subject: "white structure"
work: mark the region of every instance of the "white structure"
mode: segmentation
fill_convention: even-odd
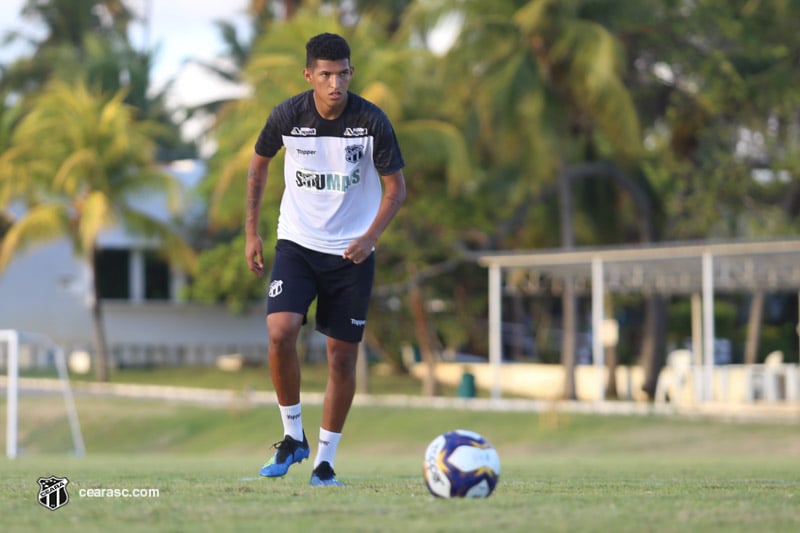
[[[492,392],[493,397],[500,397],[500,367],[503,359],[501,334],[502,314],[501,298],[508,288],[503,275],[515,270],[530,271],[533,284],[541,275],[556,280],[572,279],[579,287],[590,288],[592,301],[593,363],[602,368],[605,364],[600,332],[605,318],[603,314],[603,298],[606,291],[618,293],[652,291],[663,294],[690,295],[692,304],[692,351],[695,366],[702,372],[700,394],[703,401],[712,401],[712,379],[714,368],[715,334],[713,308],[715,293],[756,290],[793,292],[800,291],[800,239],[776,240],[721,242],[661,243],[648,246],[636,246],[537,251],[515,251],[480,255],[477,262],[488,268],[489,290],[489,358],[494,368],[495,382]],[[800,337],[800,323],[796,329]],[[602,388],[606,384],[602,382],[597,385]]]
[[[185,278],[148,254],[153,245],[116,229],[103,234],[100,239],[101,255],[114,267],[106,270],[117,275],[114,298],[103,300],[106,338],[113,363],[121,365],[184,364],[213,364],[219,354],[241,353],[246,358],[266,361],[266,338],[263,306],[257,304],[247,316],[234,315],[224,307],[182,302],[178,295]],[[87,286],[90,281],[86,266],[74,256],[70,244],[64,239],[37,246],[14,259],[0,276],[0,330],[20,330],[42,333],[66,349],[68,355],[74,350],[93,350],[93,329],[89,306]],[[168,170],[180,179],[186,191],[181,214],[184,220],[195,220],[203,213],[199,203],[191,200],[192,191],[205,172],[204,163],[197,161],[180,161],[169,166]],[[144,198],[141,205],[150,215],[169,217],[164,201]]]
[[[8,458],[14,458],[18,455],[19,385],[19,375],[20,349],[24,342],[28,348],[43,348],[53,356],[58,373],[65,406],[72,436],[75,455],[81,456],[85,454],[85,446],[70,385],[65,355],[62,349],[43,336],[32,336],[25,333],[13,330],[0,330],[0,352],[6,353],[7,379],[6,389],[7,405],[6,430],[6,454]]]

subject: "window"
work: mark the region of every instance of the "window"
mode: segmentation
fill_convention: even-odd
[[[144,272],[145,277],[144,284],[144,298],[147,300],[170,300],[170,268],[166,261],[155,252],[149,251],[144,254],[145,267]]]
[[[97,251],[95,259],[95,274],[97,278],[98,298],[103,299],[127,299],[131,298],[130,277],[130,251],[125,249],[104,249]]]
[[[98,282],[99,298],[111,300],[128,300],[132,301],[155,300],[169,300],[171,296],[171,273],[169,265],[159,254],[153,251],[148,251],[125,249],[102,249],[97,252],[95,262],[95,273]]]

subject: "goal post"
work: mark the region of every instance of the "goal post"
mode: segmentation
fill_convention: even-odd
[[[64,350],[45,335],[17,330],[0,330],[0,354],[5,354],[5,361],[7,372],[6,389],[7,402],[6,447],[6,454],[8,458],[15,458],[19,452],[18,441],[19,403],[20,379],[19,375],[20,359],[20,350],[22,346],[32,346],[46,350],[52,357],[57,371],[73,442],[74,453],[79,456],[85,455],[85,448],[73,395],[71,389]]]

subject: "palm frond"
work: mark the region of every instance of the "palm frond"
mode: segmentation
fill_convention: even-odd
[[[0,245],[0,273],[5,269],[14,255],[23,252],[33,245],[55,239],[69,233],[69,222],[68,213],[64,205],[52,203],[38,205],[32,208],[24,215],[13,223],[4,236]]]
[[[444,167],[449,193],[454,194],[462,193],[474,188],[473,178],[474,174],[465,141],[460,131],[453,125],[442,121],[426,120],[404,121],[397,126],[398,136],[402,138],[401,144],[411,150],[415,155],[415,165],[438,165]]]
[[[628,161],[635,161],[641,154],[641,130],[639,120],[632,97],[620,80],[615,78],[610,80],[599,90],[594,95],[593,114],[595,121],[609,143],[613,146],[615,154]]]
[[[52,182],[53,192],[64,194],[67,196],[73,196],[77,195],[83,182],[85,182],[85,176],[91,172],[91,167],[96,160],[94,151],[89,148],[84,148],[69,154],[63,162],[58,168]]]
[[[114,206],[110,198],[102,192],[98,191],[94,191],[88,195],[83,203],[81,215],[78,222],[77,231],[81,249],[86,250],[92,250],[99,234],[103,230],[112,227],[117,221]]]
[[[376,81],[367,85],[361,92],[361,96],[379,106],[386,114],[390,120],[396,120],[400,117],[402,110],[402,104],[396,93],[392,90],[390,86],[382,82]]]
[[[21,149],[13,146],[0,153],[0,209],[4,208],[13,200],[20,196],[26,188],[27,183],[23,174],[26,168],[17,164]]]
[[[121,214],[125,228],[136,234],[152,240],[161,254],[173,265],[189,273],[193,272],[196,267],[196,255],[193,249],[179,233],[161,221],[143,212],[130,209]]]
[[[522,30],[524,34],[529,35],[540,33],[548,29],[552,26],[552,14],[557,8],[558,0],[534,0],[529,2],[515,12],[513,19],[514,23]]]
[[[253,144],[245,144],[238,149],[235,154],[223,168],[214,186],[209,211],[211,223],[222,226],[230,226],[240,224],[243,216],[247,169],[253,153]],[[282,181],[279,170],[273,170],[278,167],[277,162],[273,160],[271,166],[273,176],[269,179]]]

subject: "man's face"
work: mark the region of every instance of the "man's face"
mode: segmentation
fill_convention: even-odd
[[[312,86],[317,104],[329,108],[336,109],[345,104],[348,89],[354,70],[350,65],[348,59],[336,60],[327,60],[321,59],[315,61],[311,67],[305,68],[303,72],[306,79]]]

